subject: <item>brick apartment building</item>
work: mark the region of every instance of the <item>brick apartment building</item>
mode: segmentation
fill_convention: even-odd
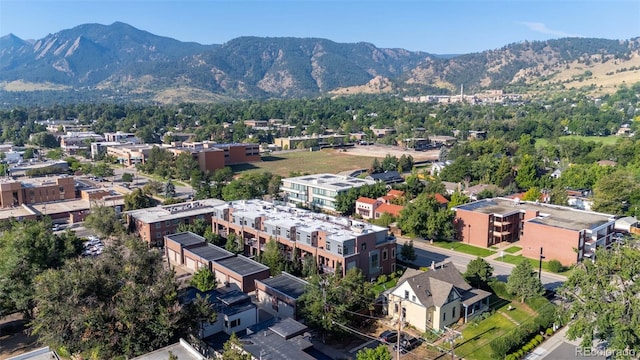
[[[292,260],[294,250],[299,260],[307,256],[314,256],[321,272],[333,272],[340,268],[343,273],[354,267],[359,268],[367,279],[395,271],[396,239],[389,236],[386,228],[342,217],[329,216],[291,207],[280,206],[261,200],[243,200],[214,206],[211,217],[213,232],[226,237],[229,233],[233,233],[244,242],[246,254],[253,256],[264,250],[265,243],[271,238],[276,239],[287,258]]]
[[[75,199],[76,195],[74,178],[69,176],[62,176],[58,177],[50,177],[27,179],[20,181],[9,178],[0,179],[0,208],[7,208],[19,206],[25,204],[36,204],[64,200]]]
[[[177,156],[182,153],[189,153],[197,163],[201,171],[209,172],[226,166],[235,164],[260,161],[259,144],[246,143],[220,144],[212,142],[174,142],[170,145],[166,145],[162,147]],[[118,162],[127,166],[133,166],[139,163],[145,163],[152,148],[158,145],[146,144],[120,144],[107,146],[106,153],[116,158]]]
[[[198,219],[202,219],[211,224],[211,214],[215,206],[226,203],[224,201],[216,199],[205,199],[202,200],[156,207],[128,211],[124,213],[127,223],[128,228],[151,246],[161,247],[164,243],[164,236],[176,233],[178,227],[181,223],[190,224]]]
[[[609,246],[614,240],[613,236],[615,221],[612,215],[587,211],[578,210],[568,207],[521,201],[517,199],[495,198],[481,200],[455,207],[455,224],[459,241],[483,248],[519,241],[523,256],[535,259],[539,259],[541,247],[546,261],[557,260],[567,267],[588,258],[592,258],[596,247]]]

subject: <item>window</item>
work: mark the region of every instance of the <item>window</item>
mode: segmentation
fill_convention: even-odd
[[[326,250],[330,250],[331,248],[330,244],[331,245],[330,241],[329,243],[328,241],[326,244]]]
[[[405,299],[409,299],[409,291],[407,290],[405,290],[404,297]]]
[[[387,260],[388,256],[388,253],[386,249],[384,251],[383,249],[382,256],[382,260]]]
[[[416,296],[414,295],[412,295],[412,299],[411,300],[415,302],[416,300]]]
[[[396,251],[395,247],[391,249],[391,258],[394,259],[396,258]]]
[[[443,321],[446,321],[446,313],[443,312]]]
[[[158,223],[155,223],[155,227],[156,229],[160,229],[162,225],[159,221]]]
[[[452,318],[455,318],[456,316],[456,310],[455,306],[452,310]]]
[[[342,245],[338,245],[337,249],[337,253],[341,255],[342,255],[343,251]]]
[[[379,266],[379,258],[378,254],[373,254],[371,257],[371,266],[369,266],[373,269],[377,269]]]
[[[362,243],[361,245],[361,249],[362,251],[366,250],[367,246],[367,245],[366,243]]]

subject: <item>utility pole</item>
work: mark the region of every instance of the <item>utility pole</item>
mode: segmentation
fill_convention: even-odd
[[[326,284],[326,280],[323,279],[321,282],[323,301],[323,317],[322,315],[323,321],[323,327],[324,325],[326,320],[325,319],[327,311],[326,298],[326,288],[325,290]],[[322,333],[322,339],[323,345],[325,342],[325,332],[326,332],[323,328]]]
[[[402,300],[400,299],[398,303],[398,331],[397,335],[396,352],[396,359],[399,360],[400,358],[400,349],[401,341],[402,325],[404,312],[402,308]]]
[[[454,345],[456,339],[462,336],[461,332],[457,331],[445,326],[445,330],[447,331],[447,337],[446,341],[450,343],[451,349],[450,348],[451,356],[451,360],[455,360]]]
[[[539,279],[541,282],[541,275],[542,265],[542,261],[545,257],[543,255],[543,249],[544,248],[540,247],[539,265]]]

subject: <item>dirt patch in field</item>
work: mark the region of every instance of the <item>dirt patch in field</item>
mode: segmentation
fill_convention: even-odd
[[[396,146],[376,145],[358,145],[353,148],[349,148],[346,152],[340,152],[337,154],[346,155],[350,155],[383,158],[388,154],[399,158],[403,155],[411,155],[415,161],[438,160],[439,150],[420,151],[406,150],[401,147]]]

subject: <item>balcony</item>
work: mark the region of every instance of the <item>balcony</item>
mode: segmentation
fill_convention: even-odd
[[[493,236],[496,237],[502,237],[507,236],[511,234],[511,231],[507,230],[493,230]]]
[[[499,226],[504,226],[511,225],[512,223],[512,221],[510,221],[503,219],[498,219],[494,220],[494,225]]]

